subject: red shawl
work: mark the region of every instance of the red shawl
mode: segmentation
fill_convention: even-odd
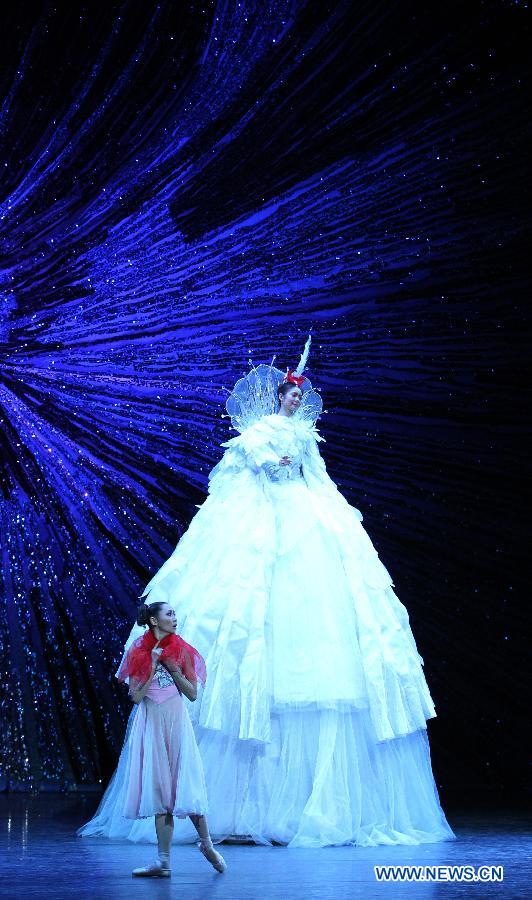
[[[184,675],[192,684],[198,680],[204,685],[206,680],[206,670],[205,663],[201,655],[195,649],[176,634],[169,634],[160,641],[158,646],[163,651],[159,658],[160,662],[163,663],[168,660],[181,668]],[[152,630],[148,629],[144,635],[136,639],[130,647],[121,665],[117,677],[121,683],[128,677],[140,684],[144,684],[150,676],[152,668],[151,652],[157,642]]]

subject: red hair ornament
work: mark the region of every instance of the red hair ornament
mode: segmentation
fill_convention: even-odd
[[[163,664],[168,662],[171,668],[179,666],[187,679],[193,684],[199,680],[204,686],[206,679],[206,669],[205,662],[199,652],[176,634],[169,634],[160,641],[157,647],[163,650],[158,660]],[[139,684],[147,683],[152,669],[151,653],[157,642],[151,628],[145,634],[134,641],[128,651],[118,671],[117,678],[121,683],[128,677]]]
[[[287,382],[295,385],[301,388],[301,386],[305,380],[305,377],[302,376],[298,376],[294,374],[293,370],[288,370],[284,380],[285,384]]]

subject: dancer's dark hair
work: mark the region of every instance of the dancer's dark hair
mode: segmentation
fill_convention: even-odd
[[[155,602],[150,604],[143,604],[139,607],[136,621],[139,626],[147,625],[151,628],[150,620],[151,616],[157,618],[162,607],[165,605],[164,602]]]

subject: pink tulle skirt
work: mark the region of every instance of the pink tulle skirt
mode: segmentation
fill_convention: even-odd
[[[202,814],[207,812],[207,799],[203,768],[189,715],[180,694],[177,693],[160,704],[146,697],[139,705],[129,736],[128,745],[125,799],[122,814],[127,819],[140,819],[166,812],[182,817],[191,814]]]

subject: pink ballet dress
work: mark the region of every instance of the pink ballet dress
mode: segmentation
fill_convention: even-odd
[[[181,695],[169,672],[159,663],[148,691],[138,707],[127,741],[128,747],[123,811],[122,815],[129,819],[140,819],[167,812],[182,818],[190,814],[205,814],[207,810],[206,788],[202,763],[188,711]]]

